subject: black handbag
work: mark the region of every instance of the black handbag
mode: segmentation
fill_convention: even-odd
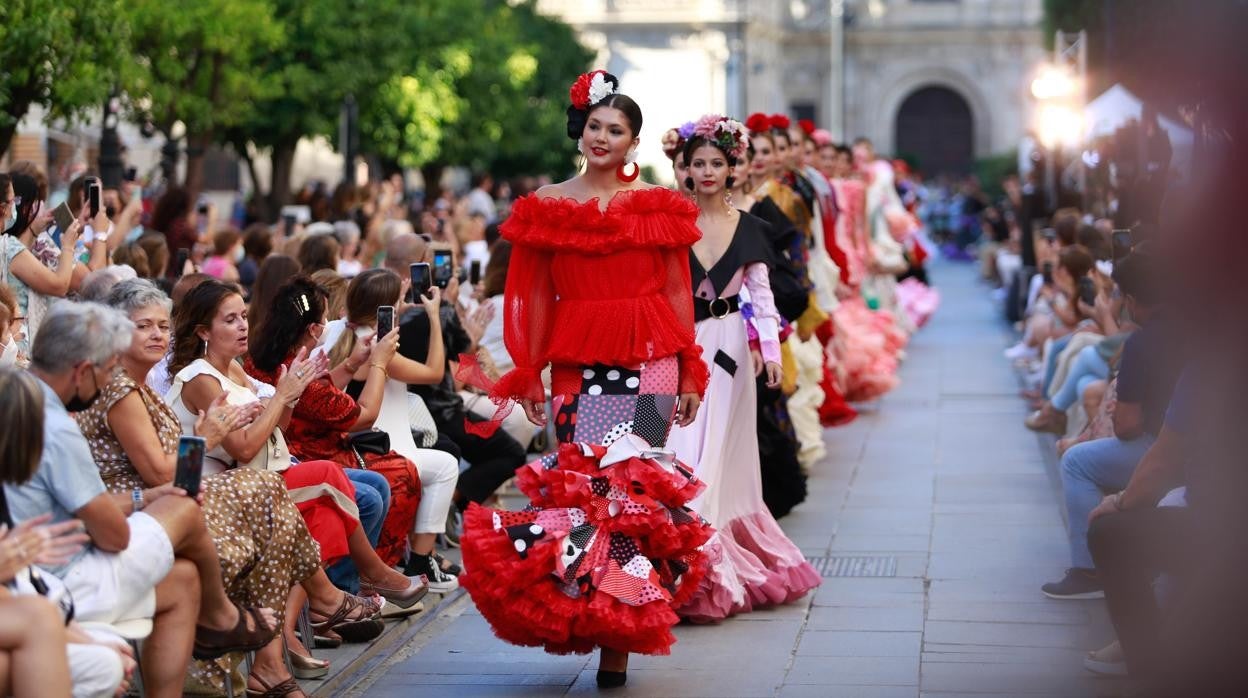
[[[379,455],[387,455],[391,449],[389,433],[381,430],[372,429],[365,431],[355,432],[348,435],[349,446],[362,453],[369,453]]]

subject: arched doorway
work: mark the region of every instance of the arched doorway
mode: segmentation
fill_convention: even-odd
[[[974,126],[971,111],[967,102],[960,94],[946,87],[928,86],[916,90],[906,97],[897,113],[895,131],[896,156],[913,160],[926,177],[941,174],[966,174],[971,171],[974,155]]]

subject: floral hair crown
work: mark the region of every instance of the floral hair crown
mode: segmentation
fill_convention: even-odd
[[[604,70],[595,70],[580,75],[569,89],[569,95],[572,106],[578,110],[584,111],[611,95],[618,93],[619,84],[617,79]]]
[[[721,115],[713,114],[708,114],[699,119],[692,127],[692,136],[705,138],[716,145],[731,157],[738,160],[744,157],[748,148],[749,138],[746,126],[740,122]]]

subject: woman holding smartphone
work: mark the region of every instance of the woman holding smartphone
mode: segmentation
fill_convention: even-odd
[[[383,444],[352,444],[351,434],[371,430],[378,416],[387,380],[387,366],[397,350],[397,329],[373,343],[365,342],[346,360],[311,381],[303,394],[293,404],[287,434],[291,454],[300,459],[326,459],[348,469],[359,469],[382,475],[389,484],[391,497],[377,547],[378,556],[391,567],[404,558],[421,496],[421,484],[415,463]],[[303,355],[323,357],[323,366],[328,367],[328,358],[324,352],[314,352],[321,342],[327,324],[325,291],[302,275],[280,287],[264,320],[252,341],[243,369],[257,381],[276,381],[283,370],[296,364]],[[361,589],[399,598],[425,588],[418,580],[397,588],[379,579],[361,578]],[[368,373],[358,400],[343,391],[353,376],[362,371]]]
[[[408,414],[408,384],[435,384],[443,380],[445,361],[439,315],[442,290],[434,286],[418,297],[431,322],[429,350],[424,362],[414,361],[396,352],[386,365],[386,381],[379,411],[373,426],[388,433],[392,450],[417,463],[422,492],[413,528],[409,537],[409,553],[403,572],[410,576],[424,575],[431,591],[447,594],[458,587],[459,566],[435,553],[436,536],[445,532],[447,517],[459,475],[459,460],[449,453],[433,449],[417,448]],[[387,327],[394,328],[394,317],[403,315],[398,309],[407,290],[405,281],[389,269],[373,269],[356,276],[347,289],[347,318],[328,322],[322,340],[322,347],[328,348],[331,366],[345,362],[357,346],[375,333],[383,333],[378,314],[386,312]],[[362,396],[371,368],[360,368],[345,389],[353,396]]]

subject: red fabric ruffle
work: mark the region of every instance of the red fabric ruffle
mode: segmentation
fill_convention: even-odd
[[[671,248],[691,245],[702,237],[696,226],[698,208],[674,191],[666,188],[654,187],[622,191],[614,196],[604,213],[597,198],[582,203],[567,197],[542,197],[532,194],[520,198],[513,205],[510,216],[500,226],[500,235],[513,243],[546,250],[574,250],[586,254],[610,254],[622,249]]]
[[[607,449],[599,445],[565,444],[555,453],[517,470],[516,485],[531,498],[533,507],[523,512],[497,512],[471,504],[465,515],[462,548],[466,571],[459,579],[500,638],[515,644],[542,647],[553,653],[586,653],[600,647],[645,654],[667,654],[675,640],[670,629],[678,620],[673,608],[686,602],[697,590],[706,571],[706,559],[700,549],[714,533],[710,526],[682,505],[705,487],[679,462],[669,466],[635,456],[604,467],[600,463]],[[653,567],[648,577],[622,573],[618,560],[607,557],[607,542],[623,536]],[[572,532],[593,530],[591,542],[573,558],[565,549]]]

